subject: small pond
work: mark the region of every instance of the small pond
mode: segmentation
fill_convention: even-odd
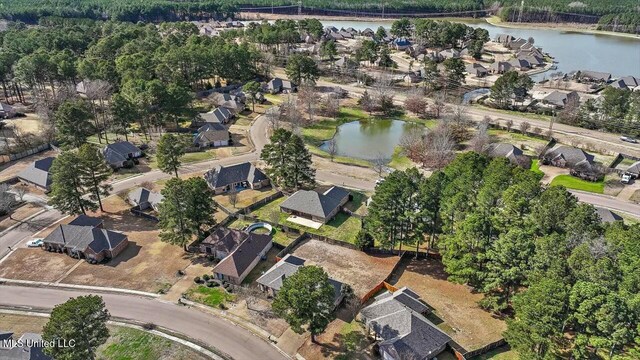
[[[373,160],[381,156],[390,160],[394,152],[395,147],[399,145],[404,134],[414,131],[420,132],[424,132],[424,127],[418,124],[396,120],[368,120],[366,121],[355,121],[343,124],[339,126],[334,137],[337,148],[337,154],[343,156],[367,160]],[[319,148],[327,152],[329,146],[329,141],[325,141]]]

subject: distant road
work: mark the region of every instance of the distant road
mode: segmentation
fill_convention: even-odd
[[[152,323],[204,343],[227,354],[237,360],[253,360],[257,359],[272,360],[278,360],[287,359],[276,348],[247,330],[231,322],[195,309],[155,299],[145,298],[133,295],[117,294],[99,294],[104,300],[107,308],[112,316],[144,323]],[[64,302],[70,298],[89,294],[89,292],[62,290],[58,289],[25,287],[0,285],[0,305],[37,308],[49,310],[56,305]]]
[[[17,246],[24,240],[31,237],[37,232],[44,229],[51,224],[63,218],[64,217],[59,211],[51,209],[44,212],[19,225],[0,237],[0,260],[9,252],[9,247],[15,248]]]
[[[577,197],[579,201],[591,204],[595,206],[606,208],[611,210],[624,212],[637,218],[640,218],[640,204],[637,204],[626,201],[610,196],[585,192],[573,190],[569,190],[573,195]]]

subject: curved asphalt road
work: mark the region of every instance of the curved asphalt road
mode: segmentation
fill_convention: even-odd
[[[107,308],[112,316],[148,323],[153,323],[202,342],[229,355],[236,360],[253,360],[257,359],[272,360],[278,360],[287,359],[275,347],[241,327],[236,325],[231,322],[195,309],[158,300],[123,294],[101,294]],[[57,289],[11,286],[0,285],[0,305],[45,309],[50,310],[57,304],[63,303],[70,298],[90,294],[88,292]]]

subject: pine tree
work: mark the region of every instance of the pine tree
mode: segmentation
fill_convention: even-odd
[[[98,202],[100,210],[104,211],[101,197],[107,197],[112,188],[111,185],[105,183],[112,173],[112,170],[105,160],[104,157],[97,147],[91,144],[83,144],[78,151],[78,156],[81,163],[81,180],[85,188],[89,190],[90,194],[90,200]]]
[[[278,186],[288,189],[298,189],[302,187],[312,187],[315,183],[315,171],[312,167],[312,162],[311,155],[304,145],[302,138],[285,129],[276,129],[270,139],[270,143],[263,148],[261,155],[261,159],[267,163],[267,173],[272,182]]]
[[[159,169],[166,173],[174,172],[176,179],[178,176],[178,170],[181,165],[181,157],[185,154],[185,150],[187,146],[186,139],[180,136],[172,134],[164,134],[158,143],[156,157]]]
[[[160,235],[160,240],[173,244],[183,246],[187,252],[187,245],[193,235],[192,229],[188,225],[187,220],[188,196],[186,187],[183,180],[179,178],[172,178],[167,183],[165,187],[161,192],[164,197],[163,201],[159,204],[159,226],[161,230]]]
[[[89,108],[83,100],[68,100],[60,105],[58,109],[55,113],[55,123],[59,138],[63,143],[72,147],[78,147],[85,143],[88,136],[92,134],[95,130],[94,126],[91,122],[93,116]]]
[[[82,176],[83,165],[81,159],[76,152],[70,151],[63,152],[54,160],[50,171],[52,175],[52,183],[49,203],[57,209],[66,214],[86,214],[87,210],[95,211],[98,207],[94,202],[83,197],[86,193]]]

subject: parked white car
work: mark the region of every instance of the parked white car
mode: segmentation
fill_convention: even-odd
[[[623,141],[631,143],[639,143],[637,142],[639,141],[634,138],[626,136],[622,136],[619,138]]]
[[[31,240],[26,243],[27,247],[41,247],[43,244],[43,239],[39,238],[38,238]]]
[[[629,174],[623,174],[621,178],[621,182],[624,184],[630,184],[632,179],[631,175]]]

